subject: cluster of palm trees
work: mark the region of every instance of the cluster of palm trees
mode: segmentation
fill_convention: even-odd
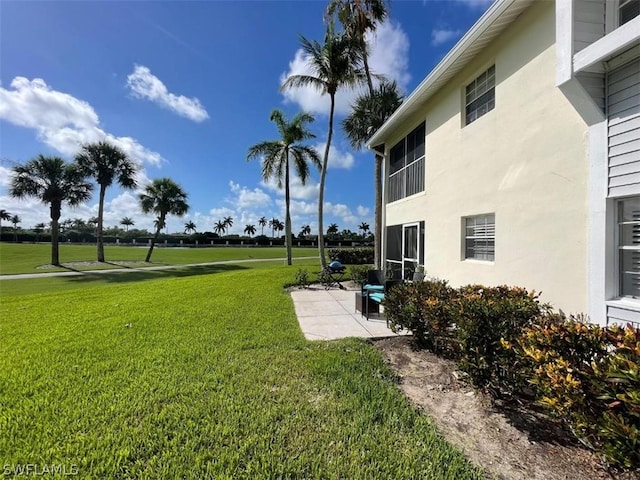
[[[59,251],[59,222],[63,205],[76,206],[90,199],[94,188],[93,181],[97,184],[99,191],[98,215],[96,221],[97,259],[100,263],[105,261],[104,249],[103,216],[106,190],[115,182],[123,188],[132,190],[137,187],[136,176],[137,166],[121,149],[107,142],[99,142],[84,145],[71,163],[59,157],[40,155],[24,164],[13,167],[13,176],[9,192],[12,197],[21,198],[33,197],[50,207],[51,229],[51,264],[60,266]],[[167,214],[182,216],[188,211],[187,196],[182,187],[169,178],[153,179],[138,196],[142,212],[156,215],[154,223],[156,230],[145,260],[149,262],[160,231],[166,224]]]
[[[0,235],[2,231],[2,221],[8,221],[13,224],[14,237],[14,241],[17,241],[17,236],[18,226],[22,221],[18,214],[13,214],[13,215],[4,209],[0,209]]]
[[[325,15],[326,30],[323,43],[300,36],[300,44],[309,61],[311,73],[306,75],[293,75],[287,78],[281,86],[281,90],[311,86],[328,95],[330,104],[327,137],[322,161],[314,149],[302,143],[315,137],[306,127],[315,120],[312,115],[301,111],[289,123],[280,110],[273,110],[271,120],[276,124],[280,139],[258,143],[249,149],[247,159],[261,158],[262,162],[262,176],[265,181],[275,178],[279,187],[285,188],[287,264],[291,265],[290,168],[291,159],[303,186],[309,174],[309,162],[320,170],[318,205],[318,244],[321,266],[326,267],[323,233],[323,206],[328,160],[334,129],[335,95],[341,89],[366,84],[366,92],[358,97],[352,106],[352,112],[342,121],[343,130],[354,148],[361,149],[365,143],[401,104],[402,99],[395,82],[390,82],[371,72],[368,59],[369,55],[366,36],[374,31],[379,23],[385,20],[388,13],[384,0],[330,0]],[[383,158],[380,153],[375,153],[375,264],[379,269],[381,261],[380,243],[381,233],[382,183],[381,175]],[[342,27],[341,31],[336,31],[336,20]],[[377,87],[373,81],[375,77],[377,81]]]

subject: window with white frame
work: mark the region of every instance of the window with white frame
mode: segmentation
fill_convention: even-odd
[[[618,7],[618,26],[621,26],[627,23],[634,18],[640,16],[640,0],[620,0]]]
[[[407,136],[391,148],[390,153],[390,161],[388,191],[387,201],[390,203],[415,194],[424,191],[425,173],[425,138],[426,130],[425,121]]]
[[[464,258],[487,261],[495,261],[495,214],[485,214],[463,218],[464,232]]]
[[[466,86],[465,93],[465,126],[473,122],[495,108],[495,64],[480,75],[472,82]]]
[[[640,298],[640,196],[623,199],[618,202],[618,260],[619,270],[618,274],[619,280],[619,296],[624,297]]]

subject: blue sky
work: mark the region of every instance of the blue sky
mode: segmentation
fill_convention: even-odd
[[[185,222],[195,221],[198,231],[212,230],[215,222],[230,214],[235,220],[230,233],[241,233],[247,223],[256,225],[260,216],[284,218],[283,194],[274,183],[261,181],[259,161],[246,162],[247,148],[260,141],[278,139],[277,130],[269,120],[271,110],[281,108],[289,119],[302,109],[317,117],[312,129],[317,138],[308,143],[323,151],[328,125],[329,98],[309,88],[281,93],[279,87],[288,74],[305,72],[305,59],[299,48],[299,35],[322,41],[325,1],[43,1],[0,1],[0,208],[21,216],[23,229],[49,220],[48,208],[32,200],[18,200],[8,197],[11,167],[17,162],[21,164],[40,153],[72,159],[82,143],[108,139],[122,148],[140,167],[139,181],[142,186],[151,179],[169,176],[187,191],[191,208],[186,217],[168,219],[169,232],[183,231]],[[390,7],[391,16],[370,39],[372,69],[397,81],[406,95],[412,91],[489,6],[489,0],[395,0]],[[338,128],[333,142],[325,192],[325,226],[334,223],[355,231],[363,220],[373,226],[373,155],[369,152],[354,152]],[[105,226],[115,226],[125,215],[134,219],[137,228],[152,228],[153,218],[140,213],[136,193],[113,187],[106,192]],[[318,172],[304,186],[294,178],[292,212],[294,234],[306,223],[316,232]],[[97,197],[77,208],[63,207],[62,219],[97,216]],[[357,92],[339,93],[336,120],[338,127]]]

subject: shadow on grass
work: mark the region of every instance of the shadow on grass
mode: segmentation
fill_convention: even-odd
[[[220,265],[203,265],[157,270],[139,270],[123,269],[123,271],[102,273],[98,272],[85,273],[84,274],[67,278],[70,283],[82,283],[96,281],[96,282],[119,283],[135,282],[153,279],[176,278],[221,273],[231,271],[248,269],[248,267],[235,264],[224,264]]]

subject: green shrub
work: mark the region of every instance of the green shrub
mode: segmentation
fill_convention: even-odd
[[[435,279],[420,282],[400,284],[392,288],[386,295],[383,303],[385,314],[390,326],[394,332],[404,329],[411,331],[416,343],[433,351],[447,351],[451,349],[451,341],[453,337],[452,325],[451,304],[455,297],[456,291],[450,287],[446,281]]]
[[[573,317],[567,319],[562,315],[555,315],[525,329],[512,349],[531,365],[531,384],[535,387],[538,403],[545,407],[550,414],[562,420],[581,441],[603,454],[612,465],[627,467],[640,467],[640,329],[613,327],[605,328],[585,323]]]
[[[516,340],[524,327],[531,325],[533,321],[550,307],[541,305],[535,292],[530,293],[523,288],[506,286],[488,287],[477,285],[470,285],[459,289],[453,315],[453,320],[457,328],[457,335],[461,348],[459,367],[468,374],[475,385],[481,388],[490,388],[494,394],[503,393],[511,393],[519,388],[521,379],[514,367],[516,363],[516,353],[507,346]]]
[[[374,249],[369,247],[364,247],[360,248],[338,248],[328,249],[328,255],[331,261],[336,260],[344,264],[354,265],[373,264],[374,260]]]
[[[299,268],[296,273],[295,276],[296,280],[296,284],[301,287],[306,288],[309,284],[309,274],[307,270],[305,269]]]
[[[352,281],[356,283],[358,286],[362,287],[366,283],[367,277],[367,272],[372,269],[373,269],[373,265],[351,265],[349,268],[349,275]]]

